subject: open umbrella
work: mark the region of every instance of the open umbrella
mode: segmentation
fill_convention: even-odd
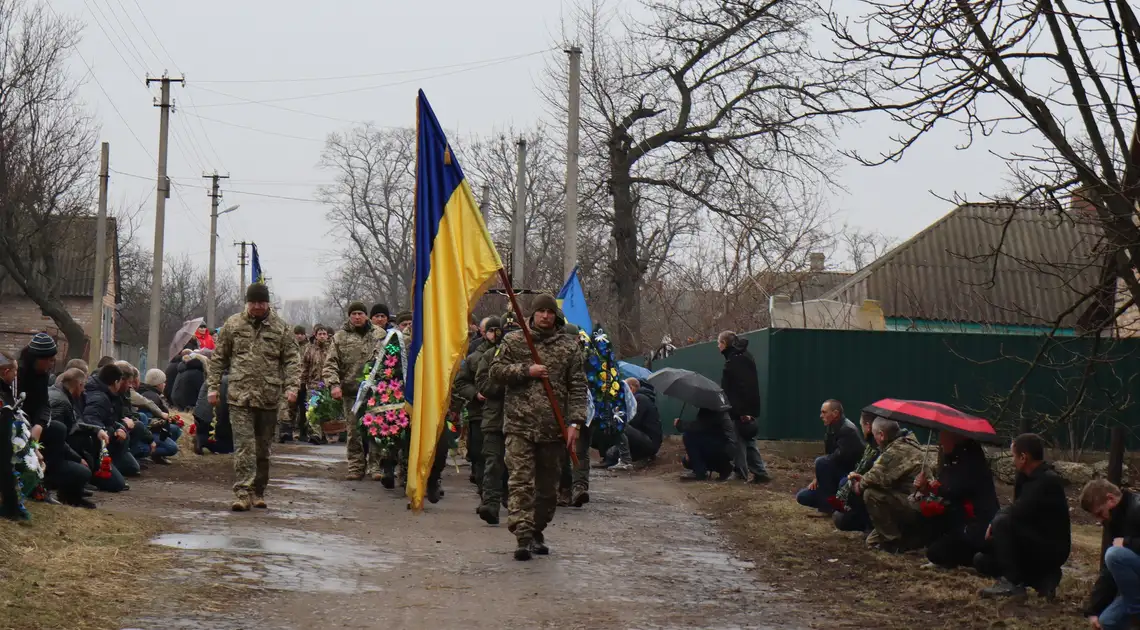
[[[643,381],[651,375],[651,371],[643,367],[624,361],[619,361],[618,364],[619,373],[624,378],[636,378]]]
[[[200,317],[185,321],[178,331],[175,334],[169,348],[169,357],[173,358],[178,355],[188,342],[194,338],[197,328],[204,322],[203,318]]]
[[[717,384],[703,375],[687,370],[675,368],[665,368],[651,374],[645,379],[658,393],[678,399],[687,405],[718,411],[728,410],[730,406],[722,388]]]
[[[942,431],[948,431],[973,440],[995,444],[1005,444],[1005,440],[998,436],[991,424],[985,419],[969,415],[943,404],[931,402],[892,399],[882,399],[864,408],[866,412],[901,423]]]

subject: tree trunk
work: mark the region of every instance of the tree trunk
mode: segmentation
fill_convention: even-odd
[[[85,359],[88,339],[84,329],[58,301],[49,298],[42,303],[37,302],[43,313],[50,317],[67,340],[68,346],[67,359]],[[92,317],[101,317],[101,313],[95,313]]]
[[[642,349],[640,291],[644,270],[639,262],[638,233],[635,212],[635,203],[631,178],[631,165],[624,155],[611,153],[611,176],[610,189],[614,205],[614,217],[612,231],[617,253],[612,264],[613,282],[618,299],[619,315],[617,334],[618,357],[635,357]]]

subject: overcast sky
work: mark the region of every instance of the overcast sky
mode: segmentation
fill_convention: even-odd
[[[168,171],[176,184],[166,210],[166,250],[172,254],[188,254],[203,264],[208,260],[209,201],[203,171],[231,175],[224,185],[223,207],[242,206],[219,221],[219,273],[238,277],[236,240],[257,241],[262,265],[276,293],[288,299],[320,295],[336,240],[326,232],[322,205],[304,200],[332,176],[317,165],[325,135],[367,120],[379,126],[413,126],[416,90],[423,87],[446,129],[465,135],[531,125],[547,117],[538,89],[545,63],[554,55],[562,2],[551,0],[312,2],[293,1],[48,0],[52,9],[86,23],[73,71],[82,81],[80,96],[102,124],[102,138],[111,143],[111,203],[116,208],[143,207],[141,233],[150,248],[154,215],[154,180],[159,111],[151,104],[159,89],[145,87],[143,75],[186,74],[186,87],[172,87],[177,108],[172,117]],[[847,162],[839,176],[845,189],[829,196],[828,203],[838,219],[905,240],[952,208],[940,198],[959,193],[977,197],[1003,188],[1003,164],[989,152],[996,143],[958,152],[959,134],[948,128],[931,134],[901,163],[871,169]],[[871,151],[884,145],[892,130],[876,119],[849,126],[838,139],[839,147]],[[337,80],[297,81],[297,79],[352,77]]]

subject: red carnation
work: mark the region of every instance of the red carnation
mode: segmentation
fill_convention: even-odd
[[[920,505],[922,517],[929,518],[940,516],[945,513],[945,506],[939,501],[923,500]]]
[[[976,515],[974,505],[972,501],[966,500],[963,503],[963,510],[967,519],[971,520],[975,519]]]
[[[95,477],[101,479],[106,479],[111,477],[112,473],[111,469],[112,465],[111,458],[108,456],[103,456],[98,469],[94,474]]]
[[[189,430],[189,435],[193,436],[196,435],[196,422],[195,424],[191,424]]]
[[[846,507],[843,501],[842,501],[835,496],[829,496],[826,500],[829,506],[835,510],[841,512],[846,511]]]

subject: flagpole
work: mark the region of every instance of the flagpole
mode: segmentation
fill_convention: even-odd
[[[512,307],[517,317],[535,364],[542,365],[541,359],[538,353],[529,328],[517,301],[516,297],[505,269],[500,267],[499,275]],[[547,397],[551,405],[562,435],[564,443],[566,442],[567,434],[567,429],[564,418],[548,376],[544,376],[542,380]],[[578,459],[573,445],[567,444],[570,458],[574,465],[578,466]]]

